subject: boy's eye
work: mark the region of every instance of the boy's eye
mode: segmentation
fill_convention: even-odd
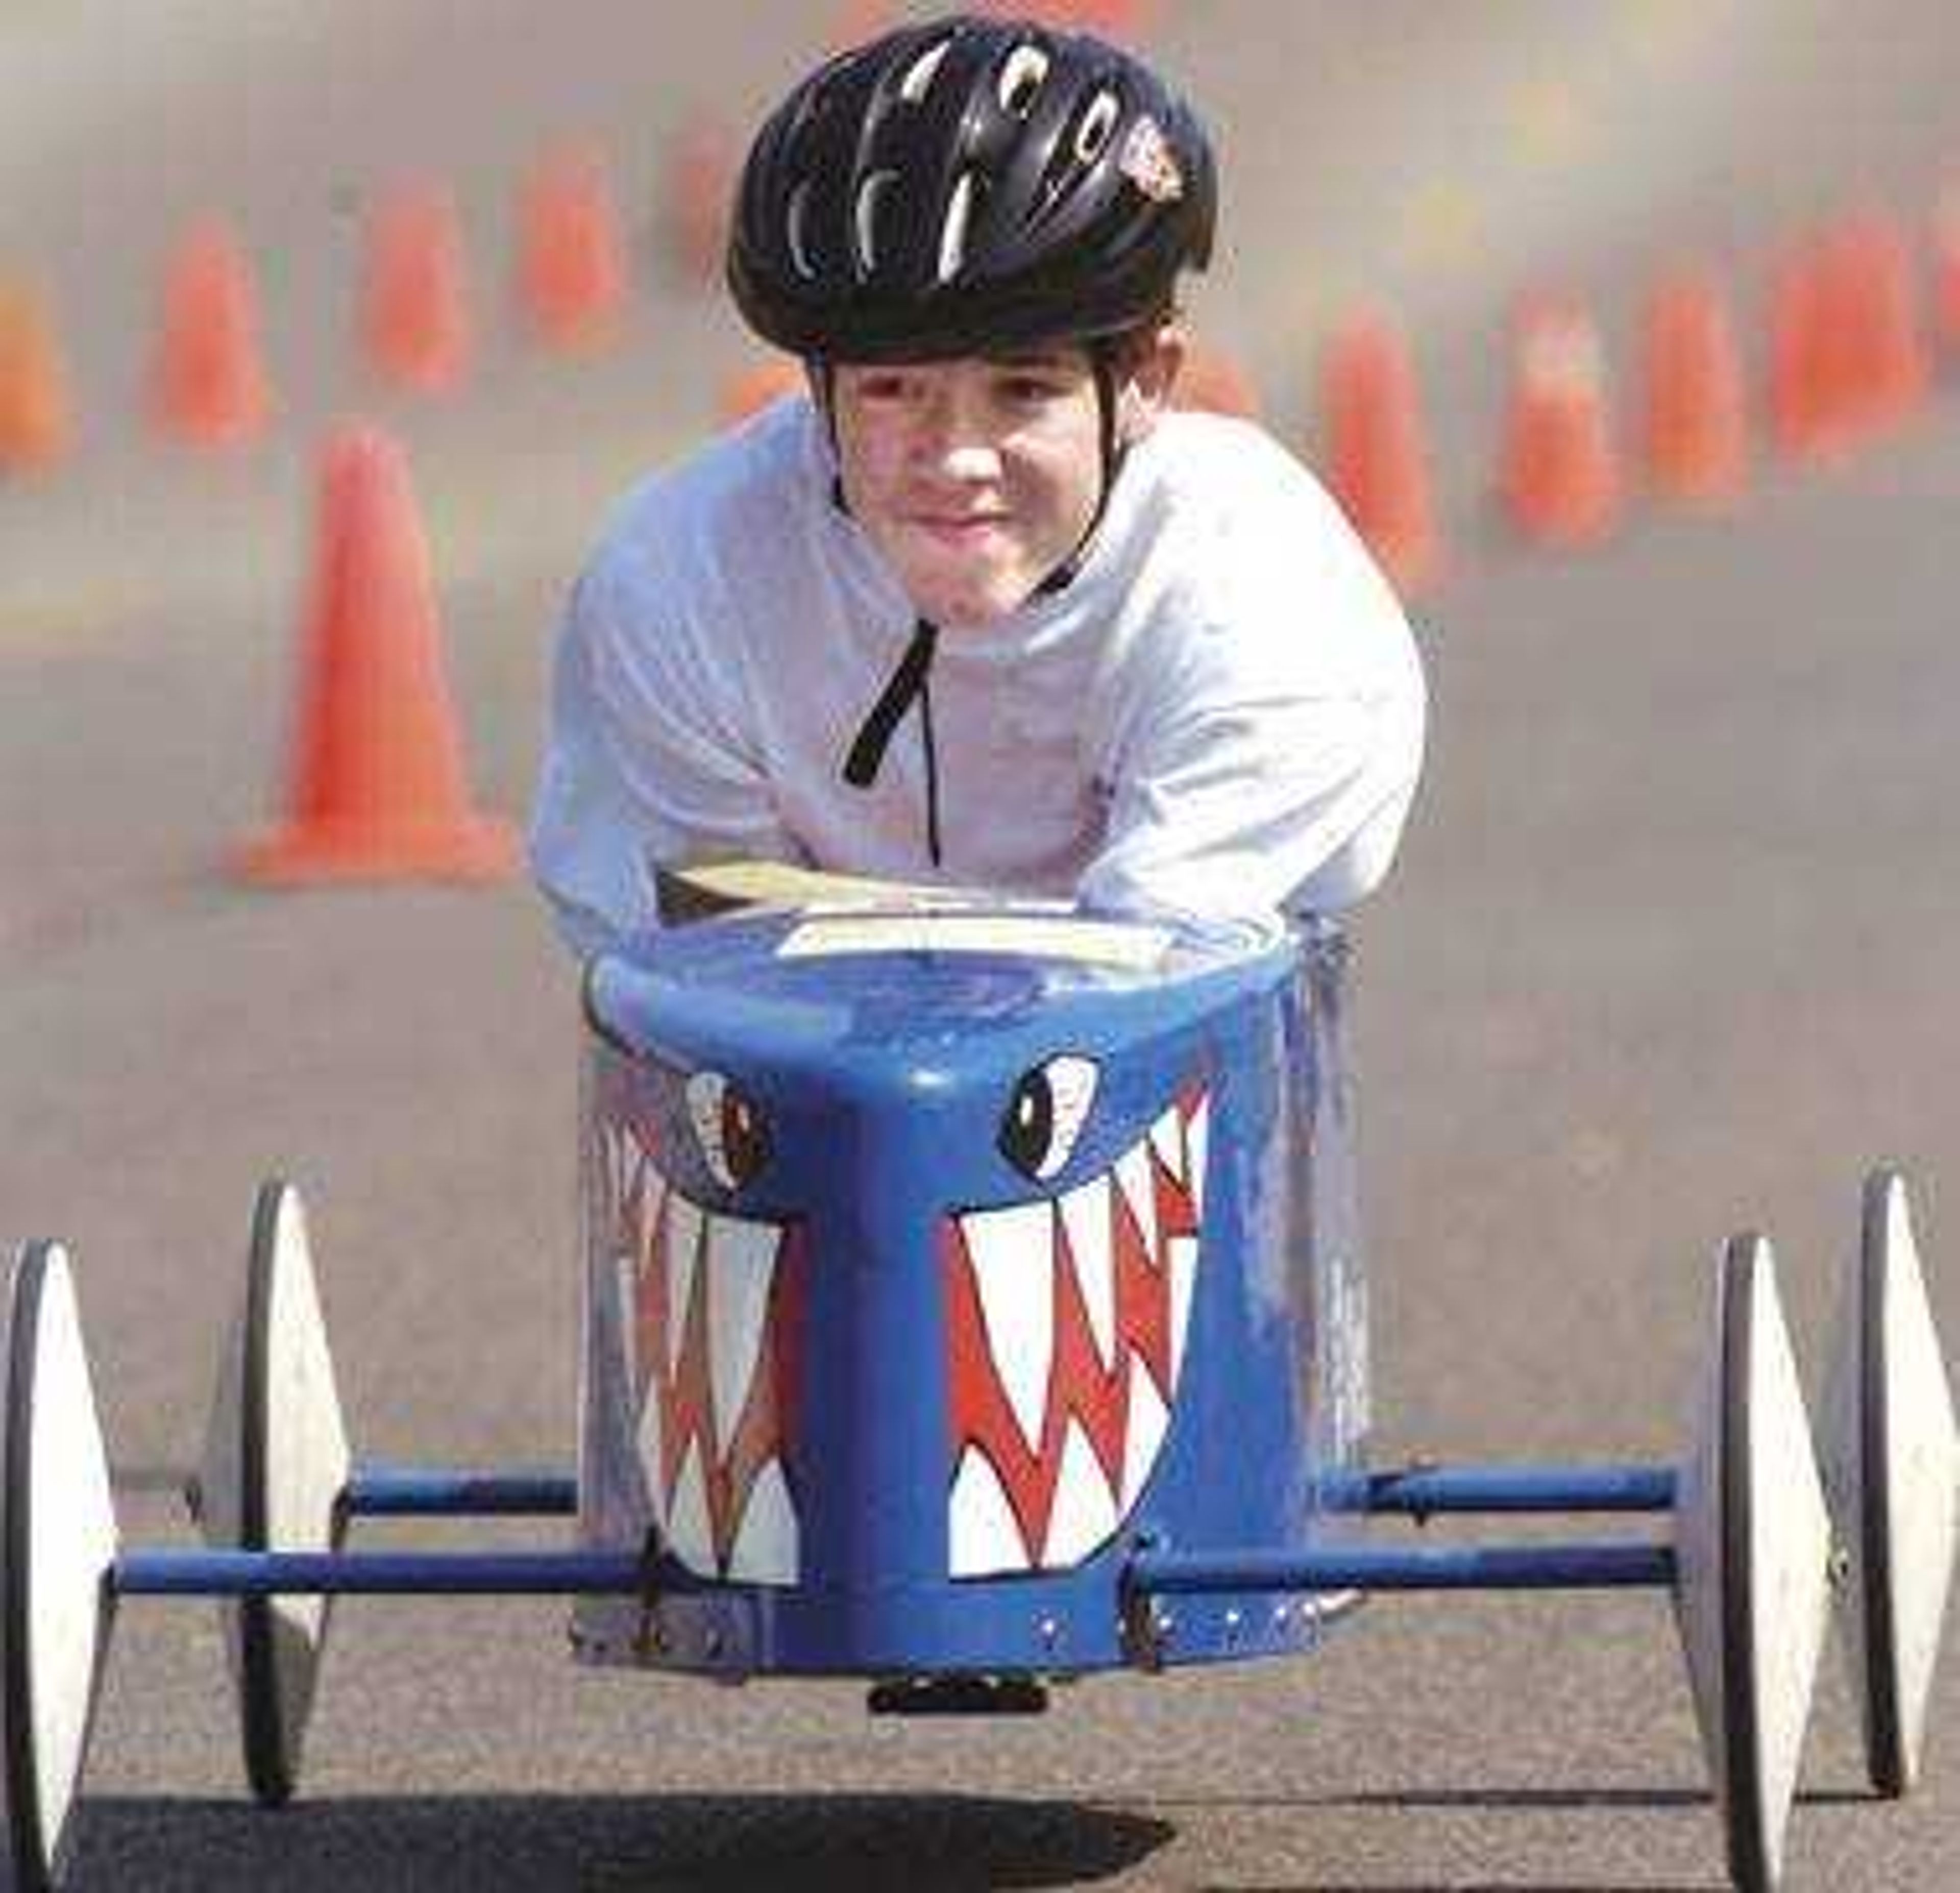
[[[1059,398],[1066,390],[1059,377],[1040,373],[1025,372],[1007,374],[997,384],[1002,395],[1007,399],[1020,403],[1041,402]]]

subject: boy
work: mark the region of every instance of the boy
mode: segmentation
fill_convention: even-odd
[[[1166,412],[1185,343],[1174,301],[1182,271],[1209,262],[1216,192],[1208,138],[1192,109],[1140,61],[1096,38],[960,15],[896,30],[825,65],[797,87],[759,132],[747,159],[730,234],[729,284],[751,327],[806,362],[810,398],[783,402],[628,497],[576,588],[556,658],[551,727],[532,832],[532,863],[569,943],[587,953],[654,924],[656,862],[762,856],[839,871],[1068,896],[1093,912],[1163,915],[1269,934],[1290,910],[1338,911],[1377,884],[1392,856],[1420,773],[1425,706],[1421,673],[1402,613],[1350,528],[1304,469],[1249,423]]]

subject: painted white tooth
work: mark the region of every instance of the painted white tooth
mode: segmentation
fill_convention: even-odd
[[[711,1215],[708,1219],[707,1296],[709,1359],[717,1441],[723,1452],[732,1441],[749,1391],[762,1341],[780,1231],[770,1223]]]
[[[662,1173],[648,1165],[644,1171],[644,1184],[639,1195],[639,1220],[637,1229],[638,1254],[642,1268],[651,1255],[657,1237],[668,1190],[667,1180]]]
[[[649,1497],[653,1522],[664,1532],[667,1524],[664,1487],[662,1474],[664,1462],[663,1419],[659,1387],[650,1385],[646,1389],[640,1410],[636,1439],[638,1461]]]
[[[1132,1353],[1131,1358],[1121,1507],[1125,1516],[1136,1503],[1154,1465],[1169,1424],[1169,1413],[1141,1357]]]
[[[1017,1522],[998,1474],[985,1454],[970,1445],[963,1455],[949,1505],[949,1558],[950,1573],[954,1578],[975,1576],[1028,1568],[1029,1558]]]
[[[650,1167],[644,1153],[636,1138],[629,1131],[622,1128],[615,1147],[615,1201],[622,1204],[628,1201],[636,1182]]]
[[[618,1126],[608,1123],[600,1125],[596,1160],[603,1204],[609,1211],[625,1202],[624,1185],[623,1133]]]
[[[688,1569],[706,1576],[717,1574],[711,1522],[698,1441],[690,1441],[681,1469],[667,1528],[667,1542]]]
[[[1044,1568],[1068,1567],[1080,1563],[1113,1534],[1119,1521],[1116,1501],[1086,1433],[1072,1418],[1067,1425],[1042,1561]]]
[[[1186,1126],[1186,1136],[1190,1166],[1188,1183],[1195,1211],[1201,1223],[1204,1214],[1208,1138],[1208,1093],[1201,1097]]]
[[[1039,1451],[1047,1404],[1054,1339],[1054,1263],[1050,1204],[1044,1199],[1001,1209],[972,1213],[959,1218],[982,1302],[989,1353],[1024,1437]]]
[[[730,1554],[727,1574],[731,1579],[764,1584],[794,1584],[798,1573],[798,1540],[796,1516],[779,1461],[772,1458],[760,1469],[752,1485]]]
[[[642,1357],[641,1344],[641,1304],[644,1273],[657,1244],[667,1183],[661,1174],[647,1166],[636,1210],[638,1220],[630,1230],[622,1229],[619,1239],[626,1245],[615,1257],[621,1351],[631,1385],[636,1389],[651,1379],[654,1362]]]
[[[638,1268],[634,1256],[622,1252],[612,1258],[619,1354],[628,1389],[637,1390],[642,1382],[638,1357]]]
[[[1164,1112],[1150,1126],[1150,1142],[1163,1165],[1172,1177],[1181,1183],[1185,1180],[1183,1136],[1179,1114],[1175,1104]]]
[[[1100,1361],[1106,1371],[1113,1362],[1115,1340],[1115,1282],[1111,1228],[1111,1204],[1106,1179],[1099,1177],[1064,1194],[1059,1205],[1078,1284]]]
[[[649,1198],[656,1209],[666,1187],[666,1178],[654,1163],[635,1136],[625,1132],[620,1140],[619,1195],[615,1200],[623,1204],[631,1201],[636,1191],[641,1196],[643,1229],[652,1226],[646,1212]]]
[[[625,1203],[635,1148],[625,1126],[620,1122],[606,1125],[602,1149],[606,1171],[606,1182],[612,1204],[618,1205]]]
[[[1172,1236],[1168,1242],[1170,1301],[1170,1380],[1173,1395],[1179,1382],[1198,1259],[1199,1241],[1196,1236]]]
[[[1155,1190],[1148,1154],[1147,1137],[1122,1153],[1115,1166],[1115,1178],[1144,1239],[1145,1256],[1154,1267],[1158,1261]]]
[[[669,1372],[675,1372],[686,1330],[699,1249],[703,1216],[701,1208],[679,1191],[673,1191],[667,1198],[665,1252],[667,1272],[667,1335]]]

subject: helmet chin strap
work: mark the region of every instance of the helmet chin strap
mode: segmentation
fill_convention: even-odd
[[[851,515],[841,474],[842,455],[835,415],[835,365],[827,356],[807,358],[805,371],[815,383],[816,403],[831,447],[834,470],[831,485],[831,499],[836,510],[847,517]]]
[[[1118,425],[1118,397],[1113,344],[1102,338],[1089,345],[1099,409],[1099,485],[1096,505],[1088,523],[1073,550],[1036,588],[1034,596],[1049,597],[1064,589],[1074,579],[1088,552],[1107,511],[1126,450],[1119,439]]]

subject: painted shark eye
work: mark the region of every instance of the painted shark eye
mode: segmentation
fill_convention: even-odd
[[[1098,1069],[1092,1060],[1062,1054],[1026,1072],[1017,1084],[1001,1121],[998,1141],[1001,1153],[1024,1176],[1036,1182],[1048,1182],[1067,1164],[1087,1116],[1097,1086]]]
[[[733,1191],[743,1188],[758,1174],[770,1155],[768,1133],[759,1109],[721,1073],[705,1070],[689,1077],[684,1089],[687,1109],[705,1160],[714,1179],[723,1188]]]

